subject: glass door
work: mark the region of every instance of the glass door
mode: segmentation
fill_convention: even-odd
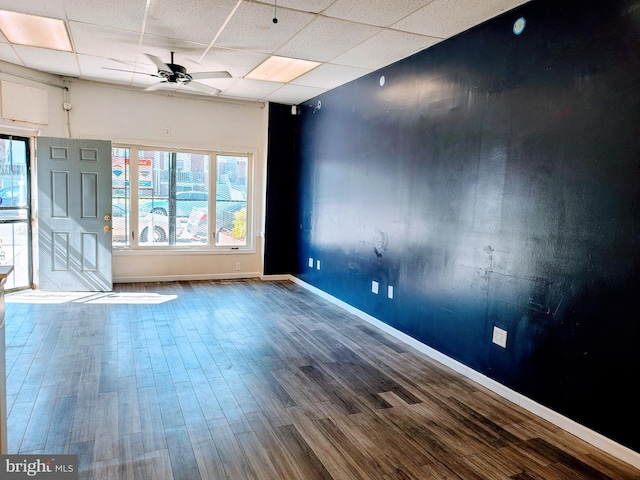
[[[7,281],[6,290],[26,289],[32,287],[31,264],[30,193],[29,168],[29,139],[0,134],[0,265],[13,265],[14,269]]]

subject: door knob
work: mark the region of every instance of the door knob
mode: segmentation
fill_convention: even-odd
[[[106,224],[103,229],[105,233],[108,233],[111,229],[111,227],[107,225]]]

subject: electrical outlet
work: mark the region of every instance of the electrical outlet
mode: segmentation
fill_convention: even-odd
[[[236,271],[240,271],[242,269],[241,264],[241,262],[236,262],[235,267]]]
[[[372,293],[377,294],[378,294],[379,290],[379,283],[375,281],[372,281],[372,285],[371,287]]]
[[[492,342],[495,344],[500,346],[504,348],[506,348],[507,340],[507,331],[500,328],[496,326],[495,325],[493,329],[493,333]]]

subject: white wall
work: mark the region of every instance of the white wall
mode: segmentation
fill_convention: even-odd
[[[49,124],[45,125],[14,121],[0,118],[0,132],[24,136],[47,136],[110,140],[115,143],[124,143],[138,145],[246,152],[254,153],[253,192],[254,215],[253,220],[254,248],[252,252],[226,253],[135,251],[114,251],[113,266],[114,281],[128,281],[246,277],[260,275],[263,269],[262,254],[263,209],[268,119],[267,107],[261,103],[228,101],[198,95],[194,96],[142,91],[138,89],[70,79],[63,82],[60,78],[6,64],[0,63],[0,80],[46,89],[48,93]],[[68,117],[62,106],[66,100],[72,105]],[[65,93],[63,86],[68,87],[68,97]],[[237,270],[238,261],[242,269]],[[170,136],[165,135],[170,128]]]
[[[39,135],[43,136],[62,137],[66,136],[65,123],[65,113],[62,107],[64,99],[63,81],[58,77],[0,62],[0,81],[13,83],[44,90],[48,93],[48,124],[39,124],[22,121],[17,121],[3,118],[0,114],[0,133],[30,137]],[[2,110],[2,105],[0,105],[0,113]]]

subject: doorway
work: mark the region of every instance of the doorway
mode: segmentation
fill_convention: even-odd
[[[5,286],[5,290],[15,290],[32,288],[31,214],[30,191],[30,140],[26,138],[0,134],[0,265],[13,265],[14,269]]]

